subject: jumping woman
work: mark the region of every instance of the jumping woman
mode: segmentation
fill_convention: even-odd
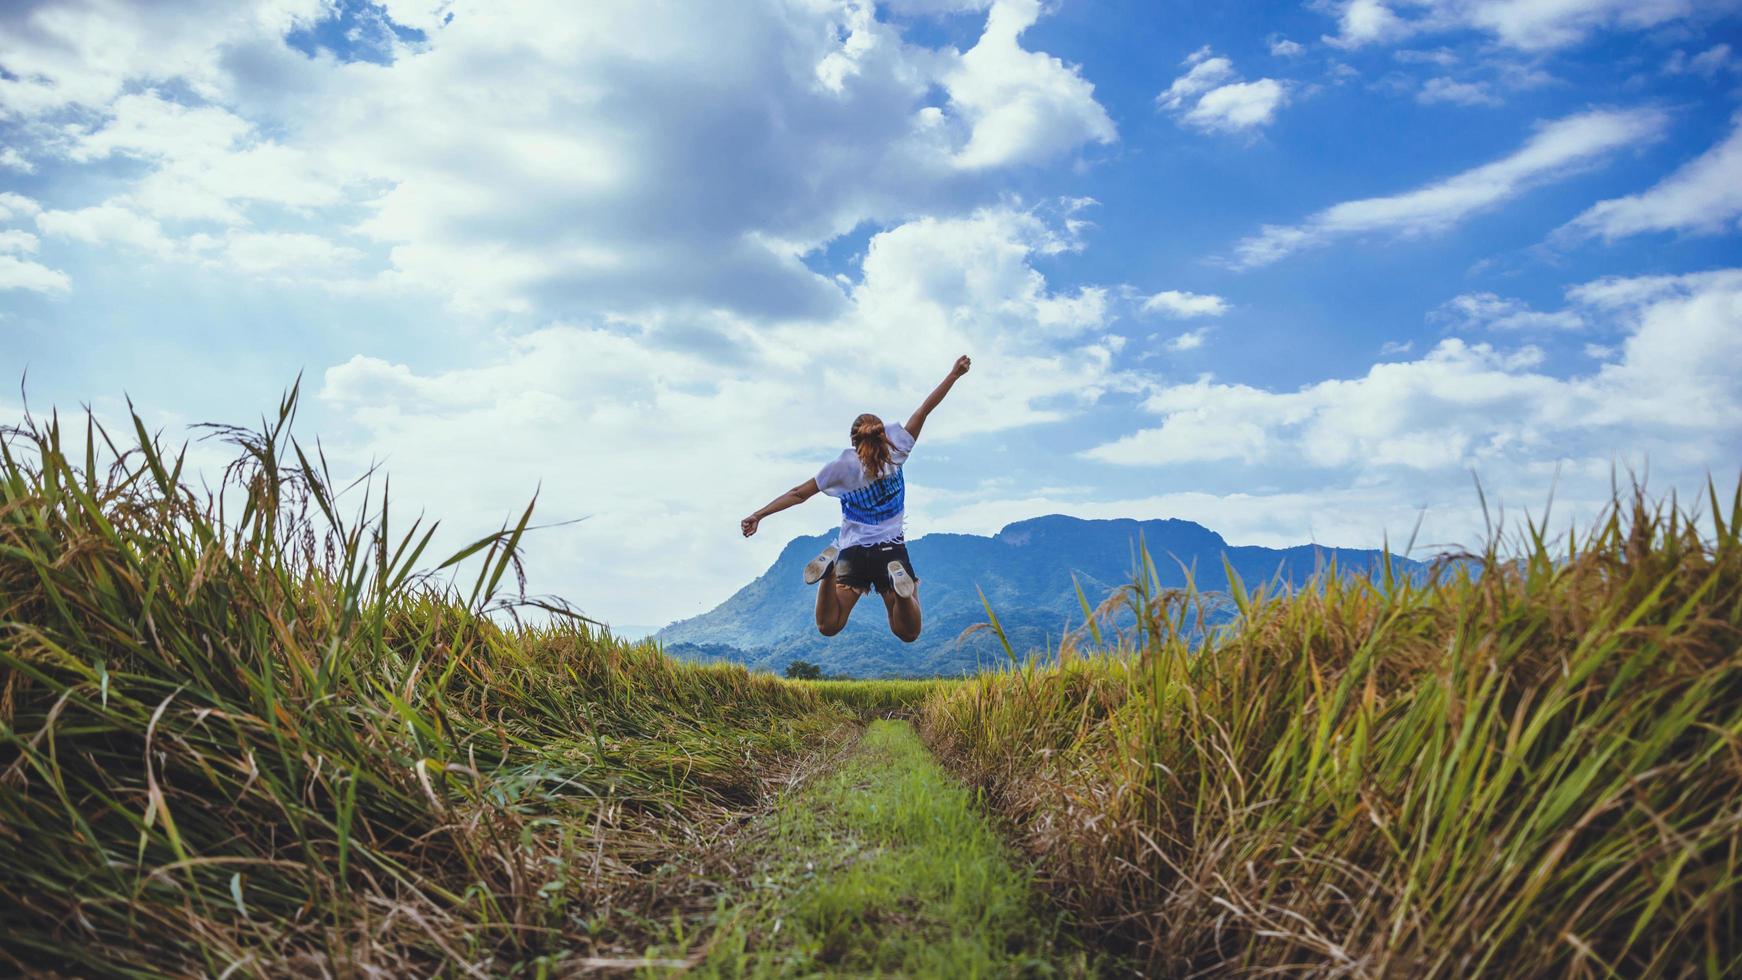
[[[918,582],[904,542],[904,483],[902,468],[929,414],[970,369],[970,358],[959,356],[948,375],[913,413],[905,425],[887,424],[871,413],[859,415],[850,429],[851,447],[821,469],[815,477],[776,498],[741,522],[742,534],[752,536],[763,518],[801,503],[820,492],[840,499],[843,517],[837,540],[806,566],[805,583],[819,583],[814,617],[820,634],[831,637],[843,629],[857,600],[874,587],[884,602],[891,632],[905,642],[914,642],[921,634],[921,609],[917,594]]]

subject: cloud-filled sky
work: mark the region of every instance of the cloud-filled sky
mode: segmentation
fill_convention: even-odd
[[[586,519],[534,537],[530,585],[617,624],[658,624],[710,608],[764,568],[785,541],[839,520],[825,500],[771,519],[747,542],[736,521],[837,453],[859,411],[902,420],[961,352],[976,368],[932,419],[910,464],[910,532],[984,532],[1039,513],[1197,519],[1237,543],[1375,545],[1422,522],[1422,541],[1471,543],[1483,526],[1471,474],[1512,515],[1540,511],[1554,487],[1556,524],[1591,514],[1630,468],[1684,495],[1735,479],[1742,459],[1742,4],[1731,0],[1324,0],[1243,6],[1160,0],[745,0],[737,3],[418,0],[23,0],[0,7],[0,372],[27,381],[30,405],[123,416],[126,396],[172,439],[196,422],[257,419],[301,371],[306,399],[299,431],[347,473],[382,461],[399,507],[442,518],[454,539],[495,528],[538,490],[543,520]],[[0,411],[22,411],[15,384]]]

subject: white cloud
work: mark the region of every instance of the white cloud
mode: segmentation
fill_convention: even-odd
[[[1412,64],[1432,64],[1444,68],[1458,64],[1460,60],[1457,54],[1446,48],[1426,50],[1401,49],[1393,52],[1393,58],[1401,63]]]
[[[1269,77],[1249,82],[1237,80],[1241,77],[1226,57],[1214,56],[1207,46],[1193,53],[1184,63],[1189,68],[1155,99],[1159,107],[1174,113],[1182,124],[1208,132],[1238,132],[1254,130],[1270,123],[1278,109],[1288,101],[1288,84]]]
[[[0,167],[24,174],[32,174],[36,172],[36,166],[13,146],[0,147]]]
[[[1599,30],[1641,30],[1679,20],[1715,16],[1736,6],[1728,0],[1503,0],[1346,0],[1321,4],[1337,14],[1338,34],[1326,40],[1343,47],[1392,42],[1418,35],[1470,30],[1489,34],[1505,45],[1526,50],[1552,49],[1572,44]]]
[[[1644,276],[1611,276],[1576,286],[1568,290],[1568,298],[1579,304],[1606,311],[1635,311],[1676,297],[1730,292],[1742,289],[1742,270],[1727,269],[1687,274]]]
[[[1490,31],[1505,42],[1524,49],[1540,49],[1564,46],[1581,40],[1595,30],[1640,30],[1697,15],[1701,12],[1700,0],[1477,0],[1462,5],[1461,12],[1473,26]],[[1724,6],[1723,0],[1705,5],[1709,11]]]
[[[906,15],[931,16],[949,15],[984,10],[991,5],[992,0],[884,0],[881,6],[894,12]]]
[[[266,204],[301,210],[339,204],[343,198],[339,185],[308,152],[254,136],[254,127],[231,112],[216,106],[190,107],[165,99],[154,91],[122,96],[109,106],[109,121],[79,136],[67,155],[74,163],[123,155],[151,162],[154,168],[118,200],[158,218],[241,224],[247,205]]]
[[[386,11],[429,33],[422,43],[381,42],[385,63],[342,62],[326,51],[312,58],[285,45],[283,31],[324,17],[323,0],[294,0],[270,12],[238,12],[213,0],[178,0],[143,10],[105,0],[72,0],[0,13],[0,61],[18,78],[0,86],[0,112],[36,123],[33,153],[89,165],[122,159],[145,169],[109,199],[58,203],[68,213],[108,205],[154,220],[180,253],[202,253],[216,238],[241,242],[240,265],[259,265],[248,235],[302,235],[318,220],[335,256],[381,256],[381,287],[431,291],[464,313],[551,316],[635,314],[676,307],[734,310],[759,319],[832,315],[847,302],[840,287],[806,268],[801,256],[857,226],[938,211],[959,213],[988,198],[987,171],[1039,163],[1118,136],[1079,69],[1019,43],[1042,10],[1036,0],[990,2],[978,42],[967,51],[911,45],[865,1],[718,4],[395,2]]]
[[[1685,50],[1677,49],[1671,55],[1663,69],[1665,74],[1674,75],[1693,74],[1710,80],[1725,72],[1742,72],[1742,59],[1734,57],[1731,45],[1727,43],[1719,43],[1690,57]]]
[[[764,567],[791,534],[829,527],[839,516],[816,503],[747,543],[737,535],[736,520],[840,451],[850,419],[866,409],[901,421],[962,352],[973,355],[975,368],[933,418],[917,451],[923,455],[964,436],[1057,419],[1123,381],[1112,374],[1104,290],[1054,291],[1031,263],[1035,257],[1075,246],[1067,232],[1025,210],[992,207],[960,219],[918,218],[872,237],[847,309],[837,318],[761,329],[725,314],[587,325],[563,323],[505,339],[498,355],[475,367],[429,371],[362,356],[327,371],[319,394],[350,439],[327,450],[359,467],[372,458],[388,459],[396,491],[469,530],[500,522],[505,502],[527,497],[542,478],[546,491],[539,508],[546,518],[594,516],[574,530],[548,534],[532,549],[539,582],[630,622],[652,622],[709,607]],[[697,610],[674,609],[668,574],[672,567],[684,567]],[[468,466],[451,465],[453,446],[467,446]],[[688,333],[683,345],[660,343],[679,329]]]
[[[1506,62],[1488,66],[1495,71],[1495,79],[1491,84],[1505,91],[1516,92],[1562,83],[1557,77],[1529,63]]]
[[[1722,71],[1742,71],[1742,61],[1732,57],[1731,45],[1720,43],[1689,59],[1689,71],[1707,77],[1712,77]]]
[[[235,66],[226,60],[239,48],[264,38],[277,39],[296,27],[309,26],[331,13],[327,0],[279,0],[245,5],[227,0],[194,0],[144,4],[113,0],[16,0],[0,7],[0,61],[8,72],[0,81],[0,119],[32,118],[76,107],[98,107],[108,104],[131,82],[176,78],[199,98],[213,98],[230,86]]]
[[[1208,328],[1199,328],[1181,334],[1171,339],[1167,345],[1168,349],[1175,352],[1184,352],[1197,349],[1203,346],[1209,332]]]
[[[1429,319],[1456,329],[1474,330],[1479,329],[1506,331],[1578,330],[1586,326],[1585,318],[1571,309],[1549,312],[1535,310],[1520,300],[1501,297],[1491,291],[1458,295],[1430,314]]]
[[[119,204],[104,204],[72,211],[52,210],[41,212],[36,218],[37,227],[44,235],[69,239],[91,245],[119,245],[139,250],[160,258],[173,257],[178,247],[162,230],[156,221]]]
[[[70,291],[72,279],[64,272],[19,256],[35,253],[40,245],[37,236],[21,228],[0,229],[0,292],[23,291],[51,294],[63,294]],[[35,200],[13,192],[0,192],[0,223],[35,215],[42,209]]]
[[[1561,230],[1562,237],[1581,234],[1612,240],[1636,234],[1669,230],[1708,234],[1736,229],[1742,216],[1742,116],[1728,137],[1641,194],[1603,201],[1590,207]]]
[[[1224,298],[1211,294],[1199,294],[1186,291],[1166,290],[1151,295],[1142,304],[1142,310],[1176,318],[1189,318],[1203,316],[1222,316],[1230,307]]]
[[[874,50],[879,42],[875,27],[874,12],[868,2],[858,2],[848,6],[843,27],[845,37],[839,49],[830,52],[814,66],[817,82],[832,93],[844,93],[848,80],[860,73],[862,60]]]
[[[1495,107],[1504,104],[1505,96],[1557,83],[1558,79],[1539,67],[1540,58],[1528,59],[1500,56],[1487,52],[1468,66],[1460,69],[1461,57],[1446,47],[1426,50],[1403,49],[1392,52],[1394,60],[1404,64],[1433,66],[1446,73],[1424,79],[1413,95],[1419,104],[1449,104],[1467,106]],[[1389,87],[1407,89],[1410,80],[1405,75],[1395,74],[1386,80]]]
[[[1372,42],[1396,39],[1410,33],[1406,22],[1395,14],[1384,0],[1345,0],[1338,11],[1339,35],[1325,38],[1330,43],[1345,47],[1353,47]]]
[[[249,134],[251,126],[228,110],[214,106],[190,107],[162,98],[155,90],[121,96],[108,106],[108,120],[102,125],[78,134],[67,156],[75,162],[85,162],[119,153],[148,159],[187,156],[213,156],[223,154]]]
[[[0,231],[0,252],[34,253],[38,246],[38,240],[36,236],[24,231],[16,229],[5,229]]]
[[[289,276],[293,278],[308,278],[344,270],[362,257],[356,249],[336,244],[322,237],[305,233],[289,233],[231,232],[222,239],[197,238],[191,242],[197,253],[216,249],[222,263],[243,273],[258,276]]]
[[[41,211],[41,207],[38,202],[28,197],[12,192],[0,192],[0,222],[10,221],[17,217],[35,215]]]
[[[1031,163],[1113,133],[1087,82],[1056,59],[1020,48],[1017,39],[1034,13],[1031,5],[1007,3],[992,7],[980,43],[964,54],[915,48],[858,7],[743,5],[724,18],[715,7],[561,7],[561,17],[539,9],[489,4],[445,28],[430,47],[381,70],[350,65],[368,96],[340,102],[331,141],[369,175],[390,185],[359,230],[389,250],[393,282],[448,294],[462,311],[525,313],[627,312],[677,306],[732,309],[760,317],[819,317],[843,308],[841,290],[803,266],[800,255],[867,220],[884,220],[971,200],[977,173],[1003,165]],[[476,84],[480,62],[494,66],[488,87]],[[418,109],[431,98],[442,103],[438,121]],[[852,70],[816,69],[849,59]],[[645,70],[618,71],[625,58]]]
[[[1174,80],[1169,87],[1157,96],[1157,105],[1170,110],[1184,111],[1194,99],[1217,86],[1237,76],[1230,59],[1213,55],[1210,48],[1206,46],[1196,51],[1182,63],[1189,66],[1188,71]]]
[[[1266,78],[1251,82],[1233,83],[1212,90],[1200,98],[1196,106],[1182,118],[1187,124],[1208,131],[1237,132],[1267,125],[1274,119],[1277,109],[1287,101],[1287,91],[1284,84],[1274,79]]]
[[[1297,42],[1286,38],[1279,37],[1269,41],[1269,50],[1272,55],[1280,57],[1295,57],[1305,53],[1305,47]]]
[[[1742,269],[1691,276],[1606,280],[1569,290],[1569,298],[1613,319],[1626,333],[1619,358],[1588,375],[1560,378],[1543,371],[1543,352],[1528,346],[1510,350],[1446,338],[1419,360],[1375,364],[1363,377],[1323,381],[1288,393],[1206,380],[1159,388],[1145,402],[1162,423],[1092,449],[1084,455],[1103,462],[1151,466],[1235,459],[1248,466],[1308,467],[1411,486],[1410,472],[1435,475],[1470,467],[1511,480],[1561,461],[1635,460],[1643,453],[1685,477],[1742,448],[1742,391],[1735,384],[1742,361]]]
[[[1742,59],[1733,58],[1731,46],[1727,44],[1718,44],[1695,56],[1689,62],[1689,69],[1694,73],[1710,78],[1724,71],[1734,72],[1742,72]]]
[[[1503,101],[1494,94],[1486,83],[1476,82],[1459,82],[1446,77],[1434,77],[1424,82],[1415,99],[1422,104],[1447,103],[1468,106],[1499,106]]]
[[[32,261],[21,259],[12,255],[0,254],[0,291],[20,290],[47,293],[67,293],[70,289],[72,280],[64,273]]]
[[[1043,161],[1086,143],[1112,143],[1116,138],[1115,126],[1093,96],[1093,86],[1081,76],[1080,71],[1054,57],[1022,48],[1018,38],[1040,16],[1040,0],[996,0],[991,7],[984,32],[976,45],[960,56],[958,65],[941,77],[953,104],[972,129],[968,141],[953,158],[957,166],[971,170]]]
[[[112,202],[72,211],[48,210],[35,216],[39,232],[51,237],[103,248],[128,248],[156,259],[198,264],[223,272],[327,286],[342,286],[353,282],[353,269],[363,256],[358,250],[306,232],[261,232],[231,228],[216,234],[197,232],[179,239],[167,234],[157,220],[122,204]]]
[[[1268,264],[1304,248],[1321,245],[1335,238],[1363,234],[1422,235],[1442,231],[1473,214],[1496,206],[1532,188],[1574,172],[1620,150],[1657,138],[1665,123],[1663,114],[1653,110],[1597,110],[1540,125],[1523,147],[1507,157],[1403,194],[1344,202],[1311,215],[1303,224],[1292,226],[1266,226],[1257,234],[1237,244],[1235,266],[1248,268]]]

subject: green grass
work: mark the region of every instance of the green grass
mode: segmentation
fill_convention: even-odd
[[[1147,575],[1113,601],[1134,628],[1098,647],[1088,635],[1064,646],[1057,666],[1028,665],[954,685],[926,703],[921,725],[931,745],[977,786],[1039,854],[1057,896],[1110,941],[1135,951],[1153,975],[1284,973],[1420,976],[1742,976],[1742,545],[1742,488],[1731,502],[1711,495],[1703,518],[1633,500],[1583,535],[1554,547],[1537,528],[1430,583],[1329,576],[1294,594],[1203,595],[1157,590]],[[1200,649],[1189,639],[1206,602],[1232,603],[1239,620]]]
[[[321,463],[287,437],[295,397],[258,433],[231,432],[243,450],[222,494],[207,496],[182,480],[182,463],[138,426],[126,446],[86,419],[87,454],[69,460],[58,423],[29,424],[0,440],[0,937],[0,973],[57,970],[100,976],[460,975],[537,975],[587,959],[638,956],[674,915],[712,899],[720,884],[694,871],[722,829],[761,805],[765,776],[825,741],[849,716],[811,691],[736,667],[683,665],[564,614],[545,627],[512,625],[523,604],[502,601],[531,512],[440,565],[477,570],[455,584],[419,573],[431,529],[390,519],[387,495],[364,486],[341,498]]]
[[[801,688],[811,691],[828,701],[867,717],[903,716],[913,713],[928,699],[949,689],[959,681],[944,679],[894,679],[890,680],[812,680],[791,682]]]
[[[754,832],[745,856],[756,869],[694,975],[709,977],[772,977],[829,974],[954,978],[1084,975],[1088,960],[1059,937],[1060,919],[1040,903],[1028,872],[989,827],[970,793],[943,773],[906,722],[878,720],[840,763],[784,799]]]

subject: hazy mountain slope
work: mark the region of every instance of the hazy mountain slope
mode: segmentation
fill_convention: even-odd
[[[1333,559],[1346,571],[1376,568],[1381,552],[1304,546],[1287,549],[1232,547],[1213,531],[1186,520],[1087,520],[1055,515],[1010,524],[993,537],[934,533],[909,543],[910,552],[921,582],[926,632],[915,644],[903,644],[889,633],[881,601],[874,594],[862,600],[846,630],[831,639],[816,634],[813,619],[814,589],[802,582],[803,565],[834,538],[832,533],[793,539],[766,572],[712,611],[668,626],[657,634],[675,655],[720,656],[775,670],[800,657],[822,665],[827,672],[859,676],[958,673],[1004,656],[994,639],[982,634],[961,642],[962,631],[986,619],[976,588],[983,591],[1018,651],[1055,645],[1063,630],[1081,625],[1082,615],[1072,582],[1073,573],[1092,604],[1131,579],[1140,540],[1154,559],[1163,586],[1184,586],[1187,569],[1194,569],[1201,590],[1226,590],[1223,556],[1249,585],[1275,576],[1299,584]],[[1422,563],[1395,558],[1400,573],[1419,573]]]

